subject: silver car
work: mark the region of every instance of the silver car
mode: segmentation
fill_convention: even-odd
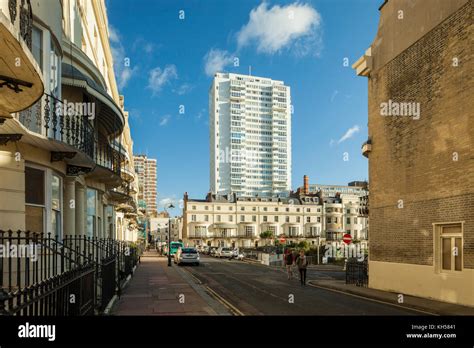
[[[199,265],[200,263],[200,259],[199,252],[195,249],[197,248],[181,248],[175,255],[175,263],[179,265],[184,264],[190,264]]]
[[[232,258],[233,254],[233,250],[230,248],[226,247],[222,247],[218,249],[217,253],[217,257],[222,258]]]

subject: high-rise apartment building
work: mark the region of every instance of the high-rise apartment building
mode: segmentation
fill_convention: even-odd
[[[135,155],[134,160],[135,170],[137,174],[139,183],[139,189],[138,200],[144,202],[146,205],[146,210],[148,214],[157,214],[157,160],[149,158],[145,155]]]
[[[268,78],[228,73],[216,73],[209,94],[210,130],[210,185],[212,193],[223,194],[234,193],[238,196],[284,196],[289,193],[291,186],[291,110],[290,87],[284,85],[283,81],[276,81]]]

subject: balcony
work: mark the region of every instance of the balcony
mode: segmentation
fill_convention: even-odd
[[[373,58],[371,54],[371,47],[369,47],[366,51],[364,55],[357,60],[352,66],[353,69],[356,70],[356,74],[359,76],[363,76],[368,77],[373,67]]]
[[[135,175],[128,165],[124,166],[122,166],[121,171],[121,173],[122,179],[128,182],[133,182],[135,179]]]
[[[272,109],[275,110],[286,111],[287,109],[287,107],[285,106],[278,105],[277,103],[273,103],[272,105]]]
[[[204,239],[212,237],[213,236],[209,233],[197,232],[192,232],[188,234],[188,238],[191,239]]]
[[[343,232],[327,232],[326,235],[326,240],[329,241],[342,241],[343,236]]]
[[[363,143],[362,148],[362,153],[364,157],[368,158],[369,156],[369,154],[372,150],[372,142],[370,138],[365,142]]]
[[[257,238],[257,236],[255,232],[251,233],[247,233],[243,232],[242,234],[242,232],[238,234],[237,237],[238,238],[255,239]]]
[[[241,83],[237,83],[233,81],[231,81],[230,84],[231,91],[233,90],[240,91],[244,89],[246,89],[246,87],[245,83],[239,84]]]
[[[121,156],[111,145],[105,137],[100,137],[94,126],[93,121],[86,115],[73,109],[54,96],[45,93],[42,98],[31,107],[19,113],[18,120],[20,124],[11,122],[6,124],[5,130],[23,135],[24,141],[33,145],[43,147],[51,151],[52,155],[51,161],[65,160],[69,164],[75,166],[92,167],[96,165],[100,167],[94,170],[99,176],[105,174],[102,169],[106,169],[120,178],[121,166]]]
[[[97,105],[97,109],[100,110],[100,117],[97,117],[97,121],[104,133],[108,136],[117,136],[122,133],[125,123],[125,118],[121,109],[111,96],[107,92],[102,84],[105,82],[99,84],[72,65],[63,62],[61,66],[61,78],[62,92],[64,99],[75,100],[78,98],[94,101]],[[89,66],[93,75],[102,78],[100,72],[94,64],[78,47],[63,40],[63,44],[67,46],[66,48],[71,50],[75,59],[82,55],[80,62]]]
[[[83,116],[67,108],[62,101],[51,95],[45,93],[41,99],[31,107],[19,113],[19,120],[24,127],[30,132],[41,137],[66,144],[73,148],[82,152],[92,158],[94,157],[94,129],[87,116]]]
[[[231,102],[234,101],[241,103],[241,102],[245,101],[246,96],[244,95],[246,94],[240,94],[239,96],[233,95],[232,94],[232,90],[231,93],[230,98]]]
[[[44,88],[41,70],[31,53],[32,39],[32,27],[33,19],[32,6],[30,0],[22,1],[9,1],[9,18],[0,10],[0,49],[2,60],[0,67],[0,126],[7,119],[12,118],[11,114],[25,109],[37,101],[43,93]],[[4,4],[6,9],[7,0],[1,3]],[[17,66],[17,62],[21,62],[21,66]]]

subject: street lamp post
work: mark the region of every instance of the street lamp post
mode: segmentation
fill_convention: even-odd
[[[170,267],[172,266],[171,261],[171,250],[170,246],[171,240],[171,216],[168,212],[169,216],[168,231],[168,267]],[[174,207],[175,206],[171,203],[166,207],[169,209],[173,209]]]
[[[318,233],[317,236],[317,263],[319,266],[320,262],[320,233]]]

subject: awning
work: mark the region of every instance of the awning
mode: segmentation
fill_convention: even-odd
[[[91,96],[101,103],[100,107],[98,107],[98,120],[101,125],[103,125],[108,134],[117,136],[121,133],[125,124],[125,119],[121,109],[115,102],[111,96],[99,85],[89,77],[83,74],[81,71],[67,63],[62,63],[62,84],[83,89]]]
[[[11,113],[15,113],[21,111],[30,107],[40,99],[44,92],[43,77],[40,69],[29,49],[21,37],[19,33],[4,14],[0,10],[0,87],[0,124],[3,118],[11,118]]]

